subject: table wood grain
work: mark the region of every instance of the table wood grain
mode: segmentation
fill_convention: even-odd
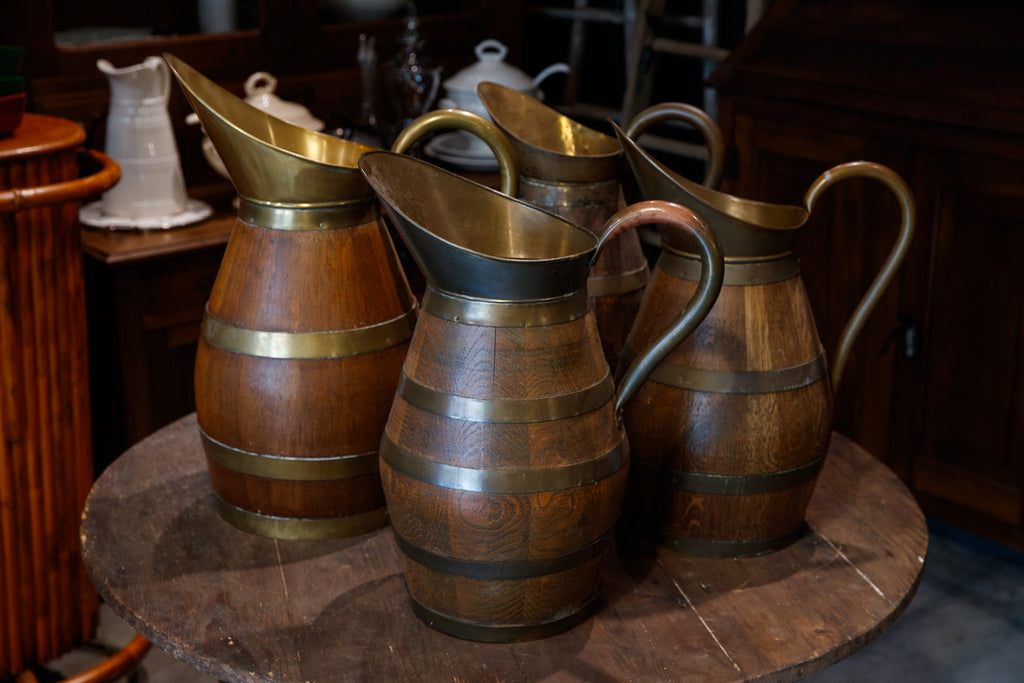
[[[243,533],[218,518],[193,414],[164,427],[123,454],[97,480],[86,503],[81,528],[84,563],[101,596],[120,617],[162,649],[210,675],[226,681],[474,680],[518,681],[793,680],[822,669],[864,646],[891,624],[907,606],[921,577],[928,543],[925,519],[910,493],[888,468],[848,439],[835,433],[807,518],[808,532],[790,547],[764,557],[733,560],[694,558],[663,549],[635,554],[620,549],[606,565],[596,614],[577,628],[547,639],[518,644],[483,644],[459,640],[428,628],[412,614],[403,584],[399,555],[389,528],[353,539],[330,541],[282,541]]]

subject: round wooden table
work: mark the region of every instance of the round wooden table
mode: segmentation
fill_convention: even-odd
[[[661,549],[649,555],[613,554],[604,571],[599,607],[593,617],[568,632],[542,640],[515,644],[484,644],[460,640],[430,629],[413,615],[404,589],[399,556],[390,529],[338,541],[281,541],[240,532],[218,517],[193,414],[161,429],[120,456],[95,483],[86,504],[81,528],[83,555],[91,579],[112,609],[152,643],[208,674],[225,681],[456,680],[544,681],[731,680],[793,680],[824,668],[864,646],[891,624],[908,605],[921,575],[928,543],[925,519],[910,493],[890,470],[854,443],[836,433],[807,516],[808,532],[790,547],[763,557],[734,560],[696,558]]]

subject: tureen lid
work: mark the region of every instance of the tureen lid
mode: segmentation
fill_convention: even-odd
[[[468,91],[475,93],[477,85],[482,82],[493,82],[523,92],[532,92],[535,88],[534,80],[520,69],[505,62],[508,48],[498,40],[488,39],[478,44],[474,51],[479,61],[462,69],[444,82],[446,90]]]
[[[244,85],[247,103],[260,109],[273,116],[298,126],[320,132],[324,127],[324,122],[317,118],[304,106],[298,103],[283,100],[274,93],[278,80],[268,72],[256,72],[249,76]]]

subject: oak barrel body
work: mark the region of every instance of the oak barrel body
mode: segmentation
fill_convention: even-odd
[[[89,639],[95,630],[99,601],[80,558],[79,518],[93,479],[85,293],[78,217],[79,199],[111,186],[120,177],[115,163],[111,170],[80,179],[79,152],[86,133],[77,123],[56,117],[26,114],[12,135],[0,138],[0,680],[48,661]]]
[[[414,324],[415,304],[374,201],[351,207],[301,210],[315,229],[281,229],[282,209],[269,210],[243,201],[209,300],[195,364],[196,409],[214,487],[223,516],[236,526],[255,533],[288,538],[317,538],[355,535],[386,524],[376,453]]]
[[[832,394],[823,351],[794,259],[776,281],[764,284],[744,280],[744,265],[726,260],[726,280],[714,308],[693,335],[678,346],[649,378],[625,410],[624,421],[633,446],[634,465],[624,510],[629,529],[660,543],[695,555],[735,557],[762,554],[785,546],[801,534],[804,514],[829,443],[832,420]],[[627,344],[627,354],[643,347],[663,328],[697,285],[687,273],[693,261],[667,247],[654,268],[650,285]]]
[[[428,289],[381,447],[381,470],[391,521],[401,550],[407,588],[418,616],[435,628],[471,640],[508,642],[546,636],[569,628],[587,616],[597,589],[599,572],[621,504],[628,468],[628,445],[613,412],[613,388],[591,311],[551,324],[474,320],[468,300]],[[587,311],[585,291],[573,297],[576,312]],[[517,304],[494,304],[507,312]]]

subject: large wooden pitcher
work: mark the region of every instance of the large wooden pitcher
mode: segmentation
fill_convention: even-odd
[[[587,616],[626,484],[629,445],[616,414],[652,366],[701,321],[720,286],[720,251],[711,231],[688,209],[659,202],[637,205],[612,217],[602,238],[559,217],[411,157],[371,151],[358,162],[425,275],[428,286],[381,446],[381,474],[395,537],[402,553],[405,579],[415,613],[433,628],[464,638],[483,641],[511,641],[542,637],[568,628]],[[704,272],[696,295],[661,343],[635,363],[616,392],[600,344],[586,285],[590,265],[604,242],[640,223],[666,223],[686,231],[698,240]]]
[[[238,216],[208,302],[197,352],[195,374],[196,410],[213,486],[223,518],[245,531],[282,538],[349,537],[384,525],[387,521],[378,470],[378,445],[414,325],[416,307],[373,194],[355,164],[366,147],[291,125],[248,104],[170,55],[165,57],[228,171],[240,197]]]
[[[745,556],[772,552],[800,535],[806,509],[829,442],[833,418],[833,391],[838,386],[849,349],[870,310],[892,278],[908,248],[914,221],[913,199],[904,181],[887,167],[860,161],[832,168],[812,183],[803,206],[776,205],[740,199],[690,182],[651,158],[624,131],[616,130],[644,198],[674,201],[693,209],[713,227],[725,252],[725,284],[713,309],[694,335],[685,340],[652,375],[623,415],[633,446],[634,466],[623,514],[633,529],[669,547],[704,556]],[[795,243],[821,192],[839,180],[857,176],[879,179],[895,192],[902,204],[903,223],[899,240],[844,331],[830,377],[794,250]],[[643,346],[672,318],[668,311],[692,294],[699,271],[695,245],[678,233],[663,233],[663,250],[627,344],[626,355]]]
[[[615,138],[582,125],[525,93],[486,81],[477,86],[477,91],[492,120],[506,135],[515,150],[521,171],[519,197],[530,204],[553,212],[599,235],[609,217],[625,205],[619,180],[630,171],[624,167],[621,146]],[[617,365],[623,344],[638,310],[649,275],[649,268],[636,231],[629,231],[604,246],[589,275],[588,290],[594,301],[595,317],[606,358],[613,369]],[[702,111],[689,105],[673,104],[645,110],[637,119],[645,122],[642,130],[658,122],[671,119],[688,123],[702,133],[707,143],[709,161],[704,183],[713,186],[720,181],[724,157],[724,140],[716,124]]]

